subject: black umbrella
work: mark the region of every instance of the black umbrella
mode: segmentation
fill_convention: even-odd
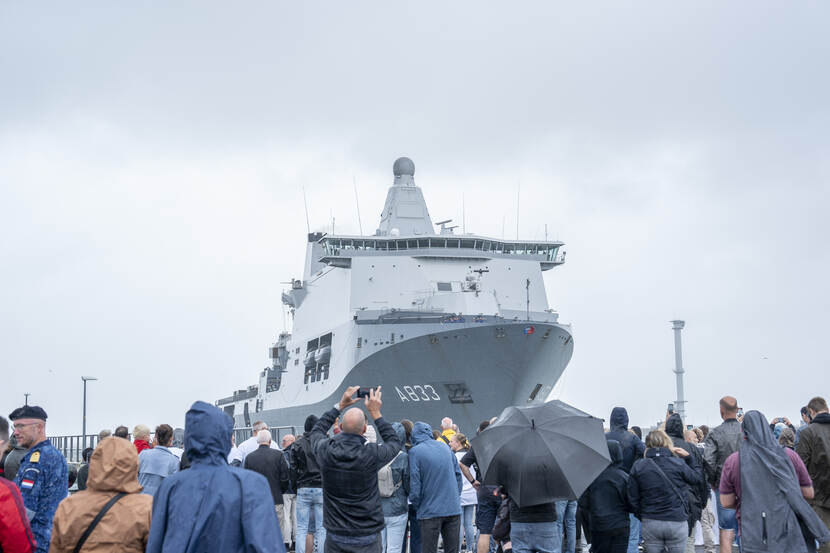
[[[557,400],[528,407],[507,407],[493,424],[471,441],[479,468],[484,475],[483,484],[502,485],[519,507],[529,506],[557,500],[576,499],[611,462],[603,429],[603,422],[563,402]]]

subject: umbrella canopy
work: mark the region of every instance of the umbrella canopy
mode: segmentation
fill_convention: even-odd
[[[601,420],[593,417],[563,402],[556,400],[544,404],[525,407],[507,407],[494,423],[472,440],[471,444],[479,467],[484,475],[483,484],[502,485],[519,507],[531,506],[556,500],[576,499],[611,462]]]

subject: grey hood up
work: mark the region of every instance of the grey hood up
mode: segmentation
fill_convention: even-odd
[[[805,553],[815,551],[814,539],[824,543],[830,541],[830,532],[803,497],[794,468],[783,448],[775,440],[764,416],[759,411],[748,411],[742,422],[744,439],[739,446],[741,489],[741,535],[743,552],[770,552]]]

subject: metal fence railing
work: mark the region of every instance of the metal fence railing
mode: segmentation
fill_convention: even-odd
[[[268,427],[272,435],[272,439],[277,445],[281,447],[282,437],[289,434],[299,437],[295,426],[273,426],[275,427]],[[252,428],[250,427],[234,428],[234,435],[235,443],[238,445],[252,436]]]
[[[98,434],[93,435],[87,435],[86,440],[86,445],[84,446],[83,435],[73,435],[51,436],[48,437],[53,446],[57,448],[64,456],[69,463],[82,463],[82,454],[84,447],[96,447],[98,440]]]
[[[69,463],[83,463],[82,454],[84,447],[89,447],[96,448],[98,441],[98,434],[91,434],[86,437],[85,446],[84,444],[83,435],[68,435],[50,436],[48,437],[54,447],[56,447],[64,456]],[[274,442],[280,447],[283,436],[290,434],[298,436],[296,426],[276,426],[274,427],[269,427]],[[236,444],[240,444],[252,435],[252,427],[243,427],[241,428],[235,428],[233,432]],[[152,434],[150,440],[152,444]]]

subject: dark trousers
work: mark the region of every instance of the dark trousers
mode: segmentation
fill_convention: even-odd
[[[421,553],[421,545],[420,526],[417,519],[415,510],[413,506],[409,504],[409,513],[408,522],[410,542],[409,553]],[[404,535],[403,545],[401,551],[406,552],[407,550],[407,532]]]
[[[355,545],[345,544],[340,540],[337,539],[337,535],[328,534],[326,538],[324,549],[324,553],[382,553],[382,542],[381,535],[377,533],[374,543],[367,545]]]
[[[439,533],[443,540],[443,549],[444,553],[458,553],[459,549],[460,525],[460,515],[430,518],[420,520],[421,540],[421,553],[437,553],[438,541]]]
[[[629,532],[629,527],[604,532],[594,531],[591,534],[591,546],[590,551],[593,553],[626,553],[628,548]]]

